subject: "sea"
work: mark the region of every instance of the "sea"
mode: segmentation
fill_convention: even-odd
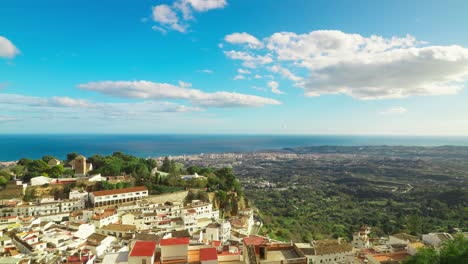
[[[51,155],[61,159],[65,158],[67,153],[74,152],[87,156],[96,154],[107,155],[118,151],[144,158],[151,157],[200,154],[205,153],[235,153],[274,149],[278,149],[303,146],[321,146],[325,145],[346,146],[402,145],[407,146],[438,146],[447,145],[468,146],[468,137],[427,137],[405,136],[361,136],[329,135],[101,135],[92,135],[88,134],[72,135],[68,134],[54,135],[50,134],[44,135],[12,135],[0,134],[0,161],[15,161],[25,157],[33,159],[37,159],[45,155]]]

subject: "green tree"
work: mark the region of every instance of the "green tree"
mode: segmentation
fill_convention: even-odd
[[[163,163],[161,167],[161,171],[164,172],[165,172],[169,173],[171,168],[171,162],[167,155],[163,161]]]
[[[30,162],[31,164],[32,160],[27,158],[23,158],[19,160],[18,163],[18,164],[22,166],[27,166]]]
[[[422,220],[420,216],[415,214],[414,215],[410,215],[407,222],[407,226],[410,231],[411,234],[414,235],[418,235],[421,233],[422,229]]]
[[[4,177],[7,181],[10,181],[12,177],[12,176],[8,171],[4,170],[0,170],[0,176]]]
[[[70,162],[76,158],[79,154],[75,152],[71,152],[73,153],[68,153],[67,156],[67,161]]]
[[[13,167],[10,170],[12,173],[18,177],[22,177],[23,176],[25,171],[25,167],[21,165],[17,165]]]
[[[23,200],[27,202],[31,201],[35,198],[37,197],[35,188],[32,188],[30,187],[26,189],[25,192],[24,197],[23,195]]]
[[[26,166],[27,170],[27,174],[28,174],[33,177],[38,176],[42,174],[47,172],[49,168],[49,165],[45,162],[42,160],[35,160],[31,162]]]
[[[55,157],[50,155],[45,155],[47,156],[43,156],[41,159],[45,162],[47,163],[51,160],[56,158]]]
[[[8,181],[4,176],[0,176],[0,186],[5,187],[8,182]]]
[[[462,235],[456,235],[453,240],[448,241],[444,244],[439,252],[437,250],[430,248],[426,248],[422,249],[415,255],[407,259],[404,263],[407,264],[463,264],[468,263],[468,240]]]
[[[63,175],[65,170],[63,166],[61,165],[51,167],[48,171],[48,175],[53,178],[57,178]]]
[[[457,264],[468,263],[468,240],[465,236],[460,234],[454,237],[454,239],[449,241],[445,244],[440,252],[440,264]]]

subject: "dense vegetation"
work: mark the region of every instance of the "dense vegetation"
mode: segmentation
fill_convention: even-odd
[[[208,167],[201,167],[193,166],[185,168],[184,165],[166,157],[159,166],[156,160],[140,158],[120,152],[116,152],[109,156],[95,155],[88,158],[87,162],[93,164],[93,170],[88,173],[89,175],[116,176],[110,178],[118,178],[111,181],[96,182],[92,184],[81,182],[56,186],[40,186],[46,189],[56,198],[67,198],[71,188],[80,187],[89,191],[119,189],[134,186],[147,186],[151,194],[157,194],[187,189],[191,189],[187,201],[194,199],[210,201],[206,191],[214,194],[213,200],[216,206],[229,214],[236,213],[239,207],[245,205],[240,183],[235,176],[231,168],[222,168],[216,169]],[[73,177],[73,171],[64,169],[64,165],[49,166],[48,161],[56,158],[51,156],[45,156],[39,160],[22,159],[14,166],[7,169],[0,170],[0,185],[5,186],[15,175],[20,179],[27,181],[39,175],[56,178],[61,177]],[[39,195],[36,188],[28,188],[24,194],[24,200],[30,201]],[[63,164],[69,163],[77,157],[78,153],[69,153]],[[181,175],[192,175],[196,173],[204,177],[182,179]]]
[[[457,235],[454,240],[448,241],[444,244],[440,251],[438,251],[432,248],[426,248],[422,249],[415,255],[411,257],[404,262],[406,264],[463,264],[468,263],[468,239],[461,235]]]
[[[413,147],[340,147],[324,146],[247,154],[234,158],[219,157],[211,159],[207,156],[199,160],[192,160],[188,165],[214,166],[216,164],[231,164],[245,189],[245,194],[258,210],[264,222],[264,227],[261,231],[271,237],[285,241],[308,241],[321,238],[344,237],[351,239],[351,235],[362,225],[366,224],[374,227],[372,235],[379,237],[398,232],[405,232],[415,235],[437,231],[454,232],[455,228],[468,229],[468,148],[458,147],[439,147],[435,148]]]

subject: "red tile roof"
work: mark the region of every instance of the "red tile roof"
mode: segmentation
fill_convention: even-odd
[[[110,190],[105,190],[92,192],[92,193],[95,197],[98,196],[103,196],[119,194],[126,193],[142,191],[148,191],[148,189],[144,186],[136,186],[138,187],[133,187],[120,189]]]
[[[217,240],[213,241],[212,240],[212,245],[216,247],[217,247],[221,245],[221,241],[215,241]]]
[[[189,243],[189,239],[188,237],[184,237],[182,238],[173,238],[163,239],[160,241],[160,245],[163,246],[180,245],[188,245]]]
[[[245,245],[260,245],[266,243],[266,240],[264,238],[255,236],[250,236],[248,237],[244,237],[243,240]]]
[[[136,241],[133,248],[132,249],[129,256],[134,257],[148,257],[153,256],[156,250],[157,242],[155,241]]]
[[[217,252],[216,248],[203,248],[201,249],[200,250],[200,261],[204,261],[217,260]]]

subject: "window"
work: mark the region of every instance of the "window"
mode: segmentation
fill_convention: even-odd
[[[142,259],[142,264],[147,264],[147,263],[146,259]]]

